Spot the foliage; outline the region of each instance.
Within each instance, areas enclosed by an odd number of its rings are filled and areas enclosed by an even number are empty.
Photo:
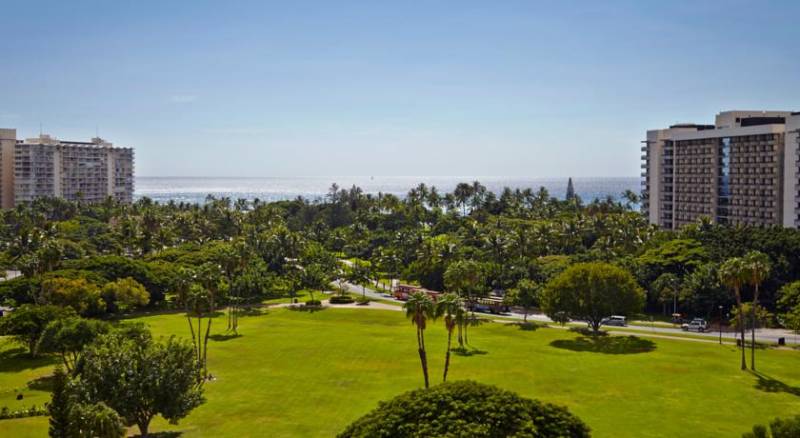
[[[81,390],[85,399],[91,403],[103,402],[120,414],[128,425],[137,424],[143,437],[147,435],[150,422],[154,416],[159,415],[172,422],[176,422],[204,402],[200,367],[191,345],[171,338],[165,343],[136,341],[111,333],[87,347],[77,370],[81,380]]]
[[[105,309],[106,304],[101,295],[101,290],[95,285],[82,278],[75,279],[61,278],[53,278],[42,281],[41,301],[48,304],[70,307],[77,313],[83,315],[96,315],[102,313]]]
[[[775,315],[761,305],[756,305],[756,328],[769,328],[774,326]],[[742,304],[741,309],[743,317],[743,322],[745,330],[750,330],[753,326],[750,318],[753,307],[753,303],[747,302]],[[739,309],[735,307],[730,312],[731,317],[729,323],[733,327],[738,330],[739,328]]]
[[[48,411],[46,407],[32,406],[28,408],[13,411],[4,406],[5,407],[0,408],[0,420],[22,418],[48,415]]]
[[[69,377],[62,367],[56,366],[53,376],[53,388],[50,403],[48,404],[49,424],[49,436],[52,438],[70,438],[70,423],[71,419],[70,410],[72,402],[71,403],[68,387]]]
[[[504,301],[511,305],[521,307],[524,311],[524,321],[527,321],[527,317],[530,310],[538,305],[540,301],[541,287],[538,283],[530,279],[523,279],[518,282],[516,287],[508,291]]]
[[[381,402],[376,409],[357,420],[340,433],[338,437],[373,437],[382,436],[405,437],[455,436],[486,437],[512,436],[517,437],[589,437],[589,429],[583,422],[564,408],[520,397],[514,393],[491,386],[469,381],[460,381],[452,383],[445,383],[432,388],[408,392],[386,402]]]
[[[785,419],[777,418],[770,422],[768,426],[760,425],[753,426],[752,432],[745,433],[742,437],[745,438],[795,438],[800,436],[800,416],[797,416]]]
[[[429,388],[429,378],[426,347],[424,337],[424,332],[427,327],[427,323],[429,319],[434,319],[436,316],[434,304],[430,297],[424,292],[418,291],[411,294],[404,305],[406,317],[410,319],[416,330],[418,349],[419,356],[423,373],[425,387]]]
[[[49,436],[55,438],[92,437],[105,438],[119,438],[125,436],[126,429],[122,419],[118,413],[102,402],[91,404],[82,403],[80,399],[80,382],[69,378],[61,367],[56,367],[53,378],[53,390],[50,402],[46,408],[50,416],[49,425]]]
[[[558,318],[560,312],[564,312],[569,318],[587,321],[595,332],[599,332],[601,319],[615,314],[630,315],[640,311],[644,302],[644,293],[635,281],[630,273],[616,266],[600,262],[575,264],[547,283],[542,294],[542,308],[548,316]]]
[[[0,318],[0,334],[8,336],[15,341],[27,347],[31,356],[36,357],[36,345],[48,324],[59,319],[68,317],[74,315],[74,310],[51,305],[37,305],[25,304],[16,309],[8,315]]]
[[[102,321],[85,319],[80,317],[69,317],[54,320],[48,324],[37,342],[36,353],[55,353],[59,355],[66,370],[72,372],[80,358],[83,348],[102,335],[108,333],[111,329],[110,324]]]
[[[144,286],[148,290],[152,302],[162,301],[165,293],[173,282],[173,273],[171,269],[165,269],[164,263],[148,262],[132,258],[107,255],[105,256],[93,256],[78,260],[65,262],[63,266],[95,272],[101,275],[108,281],[112,281],[128,277],[132,278]]]
[[[778,293],[779,298],[777,304],[779,312],[778,316],[783,326],[795,331],[800,331],[800,281],[796,281],[783,286]]]
[[[472,300],[477,297],[485,295],[488,291],[484,284],[484,270],[480,263],[472,260],[459,260],[450,265],[445,272],[444,277],[445,286],[447,290],[456,293],[460,296],[468,300]]]
[[[126,436],[126,430],[124,421],[116,411],[101,401],[97,403],[89,404],[78,403],[74,405],[70,411],[71,420],[70,429],[74,432],[76,436],[98,438],[120,438]]]
[[[103,296],[107,304],[123,312],[130,311],[148,304],[150,299],[149,293],[144,286],[131,277],[126,277],[107,283],[103,288]]]

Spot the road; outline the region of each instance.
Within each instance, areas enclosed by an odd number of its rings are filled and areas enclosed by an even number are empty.
[[[689,335],[710,339],[719,339],[720,335],[717,331],[703,333],[691,332],[687,333],[678,327],[649,326],[643,323],[634,323],[624,327],[607,327],[608,330],[637,333],[652,333],[664,335]],[[777,343],[782,336],[787,344],[800,344],[800,337],[788,330],[780,329],[756,329],[756,342]],[[362,292],[362,286],[349,283],[344,283],[348,291],[355,294],[363,294],[372,299],[378,299],[397,302],[402,304],[404,302],[387,296],[369,287]],[[543,314],[528,314],[528,320],[539,322],[552,323],[553,321]],[[733,343],[738,337],[736,332],[730,332],[722,331],[722,339]],[[511,312],[497,316],[521,320],[525,317],[520,313]],[[750,333],[746,332],[746,339],[750,340]]]

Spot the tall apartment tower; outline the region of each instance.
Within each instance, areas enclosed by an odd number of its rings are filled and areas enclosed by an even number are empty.
[[[649,130],[642,147],[642,207],[650,222],[668,229],[676,229],[705,217],[718,224],[800,227],[798,152],[798,133],[800,129],[800,113],[784,111],[727,111],[717,114],[714,125],[690,124],[676,124],[667,129]]]
[[[12,208],[14,205],[14,160],[16,140],[16,129],[0,129],[0,208]]]
[[[45,134],[22,141],[16,140],[14,130],[0,130],[0,204],[4,209],[42,197],[58,197],[74,201],[99,202],[111,197],[121,202],[130,203],[133,197],[134,154],[132,148],[118,148],[100,138],[95,138],[90,142],[61,141]]]

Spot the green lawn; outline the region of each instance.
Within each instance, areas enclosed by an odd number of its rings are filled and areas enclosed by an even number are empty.
[[[642,437],[671,436],[733,437],[776,416],[789,416],[800,411],[800,357],[796,351],[759,351],[759,366],[765,377],[738,370],[738,352],[733,347],[687,341],[608,336],[595,343],[565,329],[543,328],[527,331],[511,324],[487,323],[470,331],[470,340],[476,350],[472,356],[453,356],[450,379],[472,379],[514,390],[523,395],[565,405],[590,425],[596,437]],[[329,309],[312,313],[271,308],[261,315],[241,318],[240,327],[243,337],[213,340],[210,347],[209,369],[218,379],[207,384],[207,402],[175,427],[157,420],[154,430],[181,430],[185,436],[333,436],[350,422],[376,406],[377,402],[422,385],[413,327],[400,312],[354,309]],[[30,362],[0,342],[0,405],[14,406],[14,390],[23,390],[23,407],[48,399],[44,391],[26,388],[26,383],[51,371],[46,362]],[[440,381],[445,343],[443,323],[437,322],[426,332],[433,381]],[[45,436],[47,421],[43,418],[0,421],[0,436]],[[141,317],[158,334],[187,335],[186,321],[180,314]],[[216,329],[224,329],[222,319]]]

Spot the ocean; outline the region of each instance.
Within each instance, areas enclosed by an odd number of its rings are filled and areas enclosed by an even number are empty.
[[[313,200],[324,196],[334,182],[344,189],[356,185],[368,194],[380,192],[403,196],[412,188],[422,182],[429,186],[436,186],[440,193],[451,192],[459,182],[479,181],[491,191],[498,193],[505,187],[537,190],[544,186],[551,195],[563,199],[565,196],[568,178],[482,177],[270,177],[248,178],[226,177],[136,177],[135,198],[148,197],[160,203],[171,201],[193,203],[203,203],[208,194],[218,197],[228,197],[234,200],[241,198],[252,200],[257,198],[263,201],[272,201],[293,199],[299,196]],[[640,191],[640,179],[636,177],[606,177],[602,178],[572,178],[575,191],[585,202],[609,196],[619,199],[625,190]]]

